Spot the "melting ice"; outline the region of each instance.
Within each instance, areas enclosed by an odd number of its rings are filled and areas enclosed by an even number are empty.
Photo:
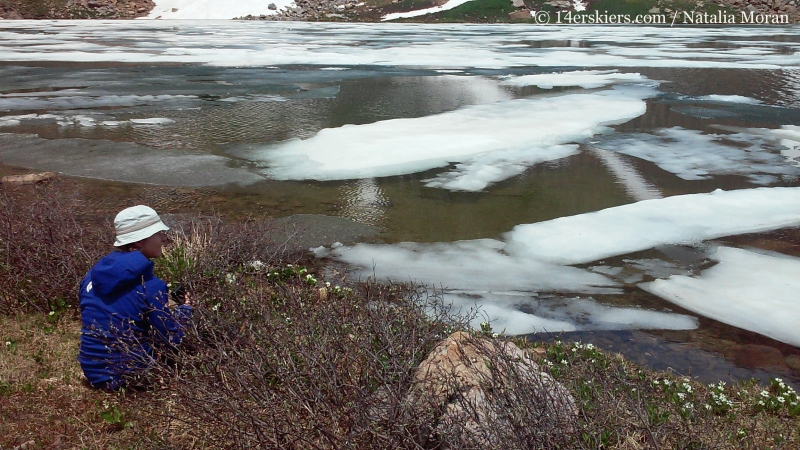
[[[529,304],[535,292],[565,292],[596,294],[618,292],[619,285],[603,274],[570,266],[667,244],[690,244],[724,236],[800,225],[800,188],[758,188],[743,190],[685,195],[644,201],[595,212],[518,226],[505,235],[505,241],[489,239],[433,244],[405,243],[390,245],[359,244],[351,247],[339,247],[330,253],[335,257],[359,269],[359,275],[399,281],[412,281],[442,288],[450,301],[460,307],[481,304],[489,316],[497,318],[506,327],[519,333],[538,331],[548,327],[550,331],[571,329],[563,323],[577,325],[562,314],[558,320],[530,313],[519,305]],[[692,320],[680,315],[643,312],[639,315],[628,314],[629,320],[653,328],[693,328]],[[584,328],[623,327],[600,317],[610,317],[598,306],[587,309]]]
[[[720,263],[695,278],[676,274],[665,280],[658,280],[642,285],[644,289],[684,308],[702,315],[737,327],[756,332],[795,346],[800,346],[800,330],[797,325],[800,314],[800,304],[797,300],[797,294],[800,290],[800,259],[778,254],[756,253],[736,248],[720,247],[711,256]]]
[[[622,153],[653,162],[662,169],[672,173],[683,179],[690,180],[708,179],[713,175],[745,175],[755,184],[768,184],[777,181],[782,177],[797,177],[800,173],[798,168],[786,163],[786,159],[776,147],[771,148],[768,141],[757,135],[744,133],[728,134],[705,134],[699,131],[676,127],[656,131],[654,135],[645,133],[615,135],[596,145],[601,148]]]
[[[362,125],[346,125],[339,128],[324,129],[309,139],[288,141],[246,154],[247,159],[269,163],[266,175],[281,180],[301,179],[334,180],[389,176],[418,172],[457,163],[456,169],[427,181],[429,186],[457,190],[475,191],[519,173],[534,163],[562,158],[577,152],[577,146],[563,144],[584,139],[607,130],[605,126],[626,121],[645,113],[644,99],[654,94],[652,89],[641,87],[621,88],[600,92],[495,102],[491,104],[463,107],[455,111],[419,118],[397,119]]]

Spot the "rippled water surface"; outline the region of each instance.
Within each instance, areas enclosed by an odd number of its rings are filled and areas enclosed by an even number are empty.
[[[319,253],[364,270],[399,280],[412,278],[441,286],[456,305],[481,304],[490,320],[514,333],[567,332],[567,338],[594,339],[652,366],[721,379],[780,374],[789,380],[800,373],[800,351],[792,330],[769,330],[769,326],[740,322],[758,309],[744,296],[745,313],[731,316],[699,312],[701,298],[680,304],[650,281],[693,277],[710,284],[713,267],[733,267],[739,259],[724,260],[716,247],[769,251],[768,258],[800,258],[800,203],[775,205],[762,224],[730,235],[685,228],[681,236],[601,258],[560,262],[538,255],[521,257],[518,248],[521,226],[682,195],[761,188],[757,205],[778,197],[769,189],[800,188],[800,45],[797,28],[640,28],[295,24],[224,22],[17,22],[0,23],[0,160],[7,169],[53,170],[82,179],[98,201],[113,206],[132,193],[150,198],[159,211],[214,209],[228,215],[317,213],[343,217],[381,230],[371,245]],[[684,224],[697,201],[689,195],[684,206],[664,217]],[[446,270],[439,279],[413,275],[428,263]],[[631,233],[645,236],[665,225],[659,219]],[[496,286],[470,284],[482,276],[502,281]],[[624,212],[612,219],[624,224],[640,214]],[[800,321],[800,310],[789,303],[784,312]],[[786,271],[787,290],[798,282]]]

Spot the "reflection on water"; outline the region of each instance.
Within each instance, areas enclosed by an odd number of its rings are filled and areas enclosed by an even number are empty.
[[[590,147],[590,152],[600,159],[617,180],[621,184],[625,187],[626,193],[635,201],[663,198],[663,195],[657,187],[645,180],[635,167],[631,164],[624,160],[622,156],[618,153],[594,147]]]
[[[339,206],[341,216],[363,224],[379,226],[382,225],[385,217],[385,209],[391,206],[391,202],[384,195],[375,178],[367,178],[345,183],[341,188],[341,196]]]

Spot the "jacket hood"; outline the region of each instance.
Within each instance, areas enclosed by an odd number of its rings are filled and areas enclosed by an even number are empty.
[[[125,252],[115,251],[100,260],[92,269],[90,278],[94,289],[101,295],[109,295],[119,290],[130,288],[131,284],[140,283],[143,275],[149,278],[152,274],[154,264],[138,251]]]

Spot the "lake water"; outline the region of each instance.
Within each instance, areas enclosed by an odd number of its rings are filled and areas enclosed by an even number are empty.
[[[8,21],[0,23],[0,161],[8,167],[55,171],[82,179],[110,199],[135,189],[153,190],[159,211],[213,208],[229,215],[314,213],[342,217],[379,230],[370,243],[315,249],[316,254],[350,267],[357,274],[437,285],[456,309],[479,306],[498,332],[595,340],[640,362],[698,376],[705,380],[775,376],[796,380],[800,371],[800,299],[800,28],[674,28],[498,25],[336,24],[187,21]]]

